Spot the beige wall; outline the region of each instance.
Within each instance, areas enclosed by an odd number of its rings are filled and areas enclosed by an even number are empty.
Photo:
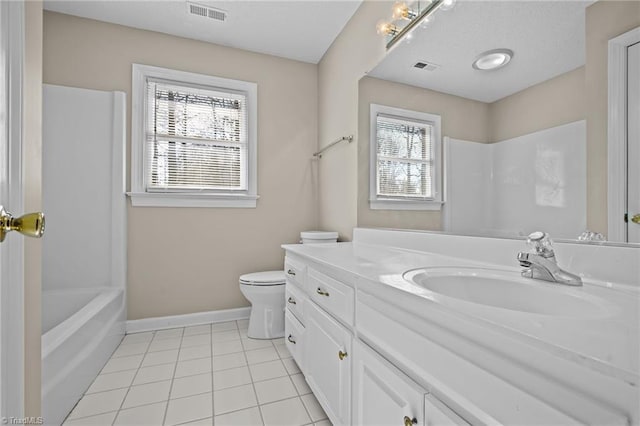
[[[24,129],[23,149],[25,212],[42,211],[42,71],[43,33],[42,28],[43,12],[41,0],[25,2],[25,47],[23,93]],[[24,288],[25,316],[24,324],[25,328],[24,338],[25,350],[24,372],[25,416],[39,416],[41,411],[41,286],[42,240],[24,237],[25,284]],[[19,215],[23,212],[13,212]]]
[[[370,125],[370,103],[441,115],[442,135],[458,139],[486,142],[490,142],[489,105],[485,103],[403,84],[391,82],[369,77],[360,80],[359,87],[358,200],[358,226],[437,230],[441,230],[441,211],[431,211],[373,210],[369,208]]]
[[[607,234],[607,196],[607,150],[608,80],[607,69],[608,41],[640,25],[640,1],[608,1],[600,0],[587,8],[586,15],[586,71],[585,75],[586,87],[587,139],[587,168],[588,172],[587,181],[588,188],[587,199],[587,207],[590,214],[587,223],[589,230]]]
[[[585,119],[586,115],[585,68],[581,67],[574,70],[528,88],[489,104],[490,119],[491,141],[496,142],[512,138],[545,129]]]
[[[317,227],[317,208],[314,171],[311,155],[317,147],[318,92],[317,66],[309,64],[131,28],[48,12],[44,14],[44,83],[104,90],[119,90],[127,93],[129,112],[131,108],[131,63],[139,63],[254,82],[258,83],[258,191],[260,198],[256,209],[170,208],[128,207],[128,318],[133,319],[249,306],[239,290],[238,275],[248,272],[282,268],[284,254],[279,245],[298,241],[300,231]]]
[[[324,230],[338,231],[342,240],[351,240],[353,226],[357,225],[357,147],[362,143],[358,134],[358,80],[375,66],[385,53],[384,38],[376,34],[376,24],[378,20],[389,15],[393,1],[365,0],[326,53],[319,64],[319,136],[318,145],[322,147],[343,136],[355,135],[355,142],[350,144],[342,143],[327,151],[319,161],[319,207],[320,227]]]

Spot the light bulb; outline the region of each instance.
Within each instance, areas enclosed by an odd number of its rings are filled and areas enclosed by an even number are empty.
[[[411,10],[407,5],[407,4],[401,1],[398,1],[393,5],[392,10],[392,16],[393,20],[398,20],[403,19],[410,20],[416,17],[416,13]]]
[[[385,35],[389,35],[394,36],[397,32],[397,27],[391,23],[384,20],[380,20],[377,24],[376,27],[378,35],[379,34]]]
[[[453,8],[456,2],[456,0],[443,0],[440,6],[440,9],[443,10],[449,10]]]

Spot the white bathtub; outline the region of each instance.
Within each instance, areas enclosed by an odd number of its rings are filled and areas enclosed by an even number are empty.
[[[42,340],[42,414],[47,425],[59,425],[82,396],[107,361],[122,339],[125,330],[124,293],[123,289],[108,287],[96,288],[43,291],[42,304],[43,333]]]

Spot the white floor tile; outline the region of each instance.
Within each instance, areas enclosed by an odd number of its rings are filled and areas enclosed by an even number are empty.
[[[212,377],[211,373],[201,374],[174,379],[170,396],[171,399],[173,399],[191,396],[203,393],[212,393]]]
[[[125,335],[121,343],[123,345],[127,344],[136,343],[147,343],[151,341],[154,335],[154,332],[145,332],[139,333],[129,334]]]
[[[115,420],[114,425],[115,426],[125,425],[130,426],[146,425],[153,426],[161,425],[163,421],[166,409],[167,401],[163,402],[126,409],[120,410]]]
[[[238,328],[243,328],[247,329],[249,324],[249,319],[244,319],[242,320],[237,320],[236,322],[238,326]]]
[[[309,417],[300,398],[298,397],[260,406],[264,421],[265,426],[298,426],[305,425],[311,422]]]
[[[212,394],[210,393],[202,394],[184,398],[170,400],[167,409],[165,424],[168,425],[173,425],[201,419],[212,417]]]
[[[213,370],[218,371],[243,366],[247,364],[244,353],[240,352],[241,353],[235,353],[224,355],[214,356],[213,361]]]
[[[253,364],[265,362],[280,359],[275,349],[272,346],[271,348],[267,348],[248,351],[245,352],[248,364]]]
[[[101,374],[110,373],[120,371],[135,369],[139,367],[143,359],[143,355],[135,355],[133,356],[124,357],[118,358],[112,358],[106,363],[101,372]]]
[[[314,423],[314,426],[333,426],[331,422],[327,419]]]
[[[260,411],[258,407],[253,407],[248,409],[237,411],[222,415],[216,416],[214,420],[216,426],[262,426],[263,424]]]
[[[212,341],[213,343],[235,340],[240,340],[240,335],[238,331],[236,330],[232,330],[230,331],[225,331],[213,332],[211,333]]]
[[[196,335],[183,337],[182,342],[182,348],[194,346],[205,345],[211,345],[211,334],[202,334],[200,335]]]
[[[255,383],[254,384],[259,404],[264,404],[297,396],[298,394],[293,384],[287,375],[286,376]]]
[[[244,350],[240,340],[232,340],[230,341],[220,342],[216,342],[212,344],[214,356],[219,355],[242,352]]]
[[[213,372],[213,382],[214,390],[219,390],[251,383],[251,378],[248,367],[244,366],[244,367],[235,368]]]
[[[176,349],[180,348],[181,342],[181,338],[177,337],[178,338],[169,338],[156,340],[152,341],[148,348],[148,352],[155,352]]]
[[[62,425],[87,426],[98,426],[111,425],[113,422],[118,412],[114,410],[113,412],[92,416],[75,419],[66,420]]]
[[[301,397],[302,401],[306,408],[313,421],[319,421],[327,418],[326,414],[313,394],[308,394]]]
[[[214,392],[214,411],[215,415],[222,414],[251,407],[257,405],[257,402],[253,386],[250,384],[217,391]]]
[[[196,346],[181,348],[179,355],[179,361],[211,357],[212,355],[212,350],[211,345],[202,345],[200,346]]]
[[[163,351],[155,352],[150,352],[146,354],[142,363],[142,367],[171,363],[176,363],[178,356],[178,352],[177,348],[172,350]]]
[[[126,371],[102,374],[98,375],[87,391],[86,393],[88,394],[122,388],[126,388],[130,386],[136,373],[136,370],[128,370]]]
[[[280,360],[276,360],[263,363],[250,365],[250,369],[252,378],[254,382],[256,382],[271,379],[288,375],[288,374],[284,366]]]
[[[119,409],[124,399],[128,389],[119,389],[117,390],[107,391],[83,396],[69,416],[69,419],[96,415],[111,412]]]
[[[183,423],[182,425],[199,426],[213,426],[213,419],[214,418],[210,417],[205,419],[196,420],[192,422]],[[250,425],[245,425],[248,426]]]
[[[145,342],[141,343],[133,343],[124,345],[120,345],[113,354],[112,358],[135,355],[144,354],[149,346],[149,342]]]
[[[274,345],[277,352],[280,358],[284,359],[287,358],[291,358],[292,356],[290,352],[286,346],[284,345]]]
[[[133,385],[137,385],[161,381],[168,380],[173,378],[175,367],[175,363],[169,364],[164,364],[140,368],[133,382]]]
[[[183,333],[183,328],[175,328],[171,329],[161,330],[155,332],[154,340],[169,338],[181,337]]]
[[[189,327],[185,327],[183,336],[189,336],[203,334],[209,334],[211,331],[211,325],[209,324],[205,324],[203,325],[193,326]]]
[[[242,339],[247,339],[248,337],[248,329],[246,328],[239,328],[239,333]]]
[[[123,403],[122,408],[129,408],[168,400],[169,392],[171,384],[170,380],[165,381],[140,385],[131,387]]]
[[[267,340],[254,339],[242,338],[241,342],[245,350],[253,350],[267,348],[272,348],[273,346],[271,340],[265,339]]]
[[[210,372],[212,368],[212,363],[211,358],[203,358],[199,359],[178,362],[175,374],[175,378],[183,377],[205,373]]]
[[[295,374],[300,373],[300,370],[297,364],[293,358],[288,358],[282,360],[283,363],[287,372],[291,375]]]
[[[289,376],[294,384],[299,395],[304,395],[308,394],[312,392],[307,383],[305,379],[303,374],[297,374]]]
[[[211,328],[212,332],[227,331],[235,330],[239,329],[235,321],[231,321],[229,322],[215,323],[211,325]]]

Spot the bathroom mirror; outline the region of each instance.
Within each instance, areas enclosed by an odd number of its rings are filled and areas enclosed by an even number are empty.
[[[466,234],[506,237],[522,237],[537,229],[548,231],[556,239],[577,239],[586,229],[607,235],[607,123],[606,112],[607,62],[606,49],[608,39],[629,30],[629,19],[623,18],[632,2],[554,1],[458,1],[453,9],[438,12],[387,52],[386,57],[359,82],[358,226],[424,229]],[[444,184],[445,201],[441,211],[391,210],[371,210],[369,203],[370,167],[370,104],[376,104],[440,115],[442,122]],[[480,70],[474,64],[482,53],[506,48],[512,56],[506,65],[498,69]],[[594,111],[600,116],[592,120]]]

